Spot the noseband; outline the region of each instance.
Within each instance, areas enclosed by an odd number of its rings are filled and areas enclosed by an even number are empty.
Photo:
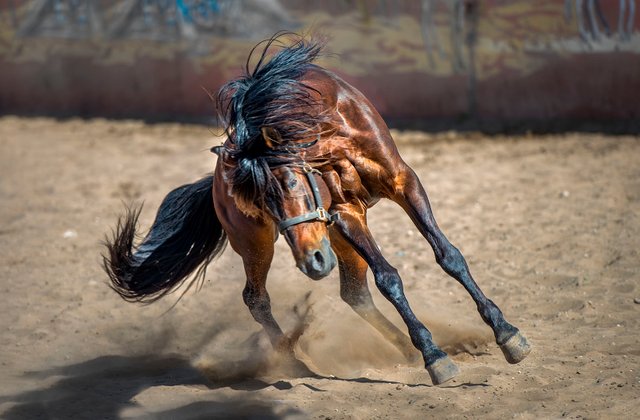
[[[281,234],[287,229],[295,225],[310,221],[321,221],[326,223],[329,225],[333,223],[333,218],[323,206],[323,202],[321,196],[318,185],[313,174],[321,174],[321,172],[313,168],[309,164],[305,163],[302,167],[305,175],[311,187],[315,202],[316,210],[302,215],[283,220],[278,223],[278,229]]]

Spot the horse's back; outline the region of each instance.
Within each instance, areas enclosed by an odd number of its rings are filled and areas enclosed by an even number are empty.
[[[370,101],[357,89],[329,70],[315,66],[305,74],[303,82],[317,91],[318,98],[326,108],[322,111],[332,114],[333,127],[330,136],[321,142],[321,155],[344,156],[342,165],[352,166],[358,173],[365,186],[372,196],[389,195],[395,188],[394,181],[398,175],[398,171],[406,166],[399,153],[387,126],[382,118]]]
[[[364,94],[334,73],[318,66],[314,66],[311,70],[306,73],[304,83],[317,90],[321,100],[327,110],[331,110],[335,112],[334,120],[337,124],[338,134],[347,137],[369,136],[373,134],[382,141],[393,142],[387,126],[378,112]]]

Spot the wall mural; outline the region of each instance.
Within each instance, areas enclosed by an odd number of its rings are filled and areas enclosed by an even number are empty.
[[[223,80],[238,74],[251,46],[279,30],[324,34],[331,54],[323,59],[322,64],[335,70],[366,92],[385,115],[400,118],[460,117],[522,119],[596,117],[622,119],[640,116],[628,93],[632,86],[640,89],[640,23],[635,0],[394,0],[110,0],[0,0],[0,112],[59,112],[116,115],[114,98],[105,100],[104,85],[111,82],[110,90],[134,91],[139,95],[127,110],[134,116],[207,115],[212,109],[203,107],[200,85],[214,90]],[[28,105],[29,85],[58,95],[64,88],[72,98],[63,103]],[[158,90],[168,88],[180,104],[163,107],[157,104]],[[79,72],[83,68],[96,76],[94,81]]]
[[[286,10],[276,1],[186,0],[133,0],[109,1],[79,0],[34,0],[25,3],[22,10],[17,10],[14,1],[8,12],[13,20],[17,36],[22,37],[34,37],[43,36],[82,39],[97,39],[110,40],[122,38],[139,39],[167,42],[183,39],[195,39],[212,35],[243,35],[250,36],[255,33],[249,23],[273,27],[290,26],[290,17]],[[22,16],[18,24],[17,15]]]

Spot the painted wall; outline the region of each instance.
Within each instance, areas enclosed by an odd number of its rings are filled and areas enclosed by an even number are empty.
[[[640,13],[634,0],[420,0],[411,1],[353,0],[0,0],[0,113],[159,118],[205,117],[214,115],[214,108],[203,87],[214,92],[223,82],[241,72],[251,46],[279,30],[320,33],[328,39],[328,55],[320,64],[333,69],[364,92],[386,118],[427,121],[441,119],[512,122],[571,120],[632,122],[640,118]]]

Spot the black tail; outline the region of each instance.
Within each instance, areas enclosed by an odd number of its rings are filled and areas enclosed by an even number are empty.
[[[141,208],[129,209],[120,219],[112,237],[106,239],[107,255],[103,255],[104,268],[111,280],[110,286],[125,300],[149,303],[156,301],[179,287],[192,272],[196,273],[189,286],[204,279],[206,268],[213,258],[222,252],[227,242],[225,233],[216,215],[213,205],[212,192],[213,176],[210,175],[193,184],[186,184],[170,192],[160,206],[153,225],[141,244],[134,246],[135,231]]]

